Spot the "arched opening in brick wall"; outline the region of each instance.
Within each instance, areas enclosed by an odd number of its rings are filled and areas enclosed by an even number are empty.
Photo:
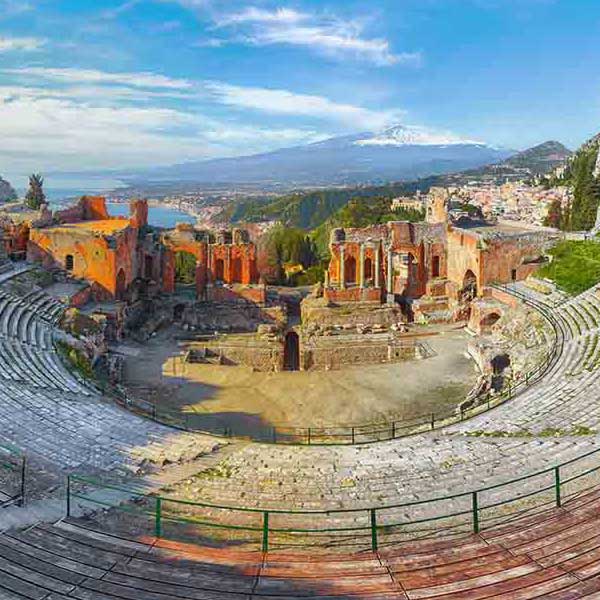
[[[345,281],[346,284],[356,284],[356,259],[352,256],[350,256],[345,259],[344,265]]]
[[[126,292],[127,287],[126,280],[126,275],[124,269],[121,268],[118,272],[116,280],[116,300],[124,300]]]
[[[225,279],[225,275],[224,260],[219,258],[215,260],[215,270],[214,277],[216,282],[222,283]]]
[[[477,295],[477,278],[472,270],[467,270],[463,279],[463,286],[461,292],[461,300],[464,302],[469,302],[474,299]]]
[[[146,255],[144,259],[144,277],[147,279],[151,279],[153,278],[154,268],[154,261],[152,256],[150,255]]]
[[[65,269],[68,271],[73,271],[74,267],[74,259],[73,255],[69,254],[65,256]]]
[[[242,259],[239,257],[234,257],[231,262],[231,283],[242,283]]]
[[[288,371],[298,371],[300,367],[300,356],[299,337],[297,333],[293,331],[291,331],[286,334],[284,352],[284,369]]]
[[[440,276],[440,256],[436,255],[432,257],[432,278],[436,278]]]
[[[372,261],[370,257],[366,257],[364,264],[364,275],[365,281],[369,282],[368,281],[373,279],[373,265]]]

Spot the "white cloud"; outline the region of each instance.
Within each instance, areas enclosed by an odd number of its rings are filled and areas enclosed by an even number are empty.
[[[45,40],[32,37],[5,37],[0,35],[0,52],[17,51],[34,51],[40,49],[45,44]]]
[[[256,127],[217,120],[199,113],[156,106],[107,105],[104,97],[80,98],[70,90],[49,90],[34,88],[5,86],[0,88],[0,121],[2,125],[2,167],[4,172],[23,173],[29,171],[115,169],[176,163],[190,160],[247,153],[249,147],[254,151],[268,150],[275,146],[316,140],[322,137],[313,131],[304,129]],[[70,97],[60,96],[69,93]]]
[[[231,25],[251,22],[258,23],[274,23],[283,24],[296,23],[310,19],[310,15],[299,12],[293,9],[281,8],[271,11],[254,7],[248,7],[241,12],[228,14],[217,18],[217,26],[223,27]]]
[[[315,95],[299,94],[286,90],[236,86],[219,82],[207,82],[204,87],[213,95],[215,100],[223,104],[240,108],[256,110],[274,114],[309,117],[322,119],[343,124],[354,129],[379,129],[396,121],[404,115],[404,111],[376,111],[355,105],[335,102],[327,98]]]
[[[17,69],[4,69],[3,72],[14,75],[31,77],[71,84],[78,83],[119,84],[127,86],[143,88],[184,89],[190,89],[193,85],[190,81],[183,79],[176,79],[149,72],[113,73],[90,69],[33,67],[28,67]]]
[[[287,8],[281,8],[271,11],[254,7],[248,7],[241,12],[225,14],[214,19],[218,28],[234,28],[239,34],[236,39],[258,46],[272,45],[276,44],[303,47],[332,56],[339,57],[351,56],[381,66],[387,66],[396,64],[419,65],[423,57],[418,52],[406,53],[394,53],[386,39],[364,37],[364,23],[357,20],[345,20],[326,15],[310,14]]]

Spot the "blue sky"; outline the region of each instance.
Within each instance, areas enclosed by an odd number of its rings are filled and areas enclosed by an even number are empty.
[[[552,138],[574,147],[600,129],[600,0],[259,0],[238,2],[233,0],[0,0],[0,174],[23,174],[32,170],[76,170],[146,166],[257,152],[400,123],[518,149]]]

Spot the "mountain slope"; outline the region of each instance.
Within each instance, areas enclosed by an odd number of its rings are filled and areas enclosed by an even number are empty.
[[[573,153],[562,144],[556,141],[548,141],[528,149],[508,158],[503,164],[517,168],[522,168],[530,171],[532,175],[539,175],[548,173],[552,170],[566,161]]]
[[[537,146],[518,153],[499,163],[475,169],[440,175],[436,175],[414,180],[394,183],[383,186],[364,186],[341,189],[327,189],[289,194],[266,200],[250,200],[232,205],[222,214],[222,218],[232,223],[271,220],[278,220],[288,225],[308,229],[312,229],[320,225],[350,201],[357,198],[374,199],[379,197],[390,198],[414,193],[418,190],[427,193],[432,186],[447,186],[464,185],[471,181],[491,181],[500,183],[513,179],[523,179],[542,172],[548,172],[558,164],[563,164],[565,158],[572,153],[558,142],[546,142]],[[360,135],[353,138],[360,139]]]
[[[280,184],[288,187],[344,184],[377,183],[393,180],[413,179],[475,167],[504,159],[510,152],[483,144],[446,135],[434,134],[422,129],[397,126],[380,132],[338,137],[303,146],[298,146],[255,155],[188,163],[134,173],[125,179],[133,183],[174,180],[204,183],[234,184],[249,183]]]

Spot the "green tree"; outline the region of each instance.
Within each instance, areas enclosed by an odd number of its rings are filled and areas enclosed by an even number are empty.
[[[32,174],[29,178],[29,187],[25,197],[26,205],[33,210],[37,210],[44,204],[46,199],[43,189],[44,178],[39,174]]]
[[[188,252],[182,251],[175,254],[175,278],[177,282],[185,284],[191,284],[195,282],[196,274],[196,257]]]
[[[303,229],[284,227],[283,225],[279,225],[270,230],[267,235],[266,248],[268,264],[274,272],[279,283],[285,283],[285,265],[301,265],[305,270],[318,264],[318,258],[314,241]]]
[[[548,209],[548,213],[544,221],[544,225],[556,228],[560,228],[563,224],[563,213],[561,201],[558,199],[553,200]]]

